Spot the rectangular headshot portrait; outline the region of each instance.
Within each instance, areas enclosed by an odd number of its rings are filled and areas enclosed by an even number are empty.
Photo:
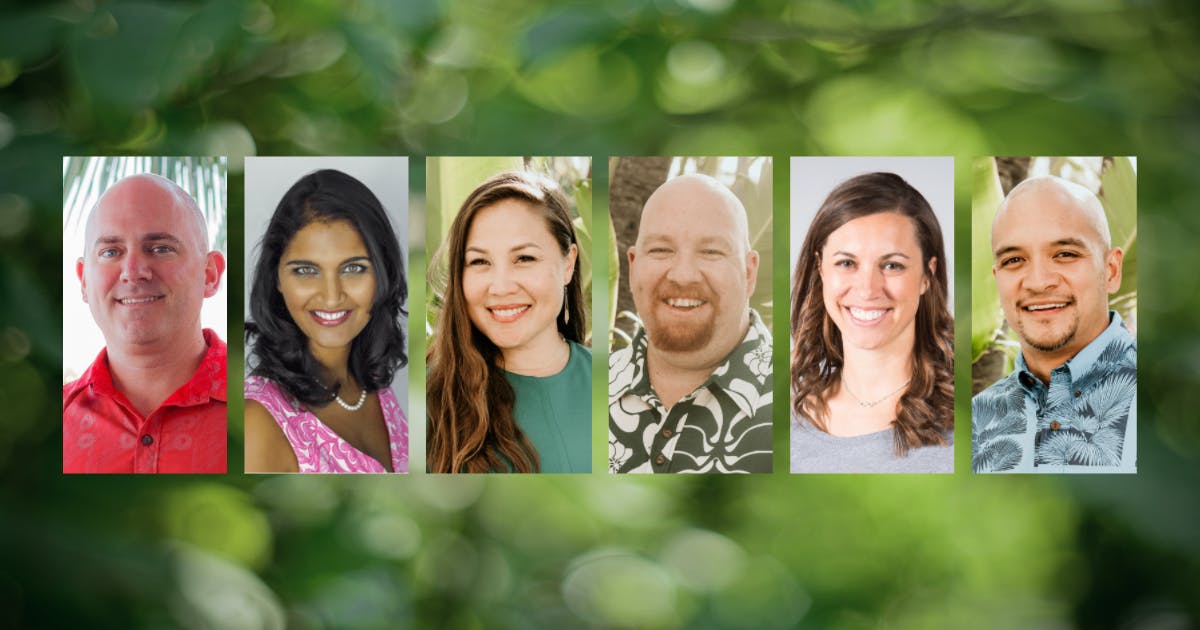
[[[979,473],[1136,473],[1137,446],[1137,291],[1135,269],[1137,241],[1136,157],[1066,157],[1026,156],[978,158],[973,165],[972,238],[972,471]]]
[[[954,163],[951,157],[792,157],[791,166],[790,423],[791,473],[952,473],[954,468],[954,322],[953,307]]]
[[[64,157],[63,170],[63,473],[226,473],[227,430],[226,379],[226,291],[225,282],[227,162],[225,157]]]
[[[622,157],[610,159],[610,207],[620,271],[615,302],[617,314],[611,330],[609,369],[609,473],[770,473],[773,458],[771,293],[772,213],[772,160],[768,157]]]
[[[592,392],[591,315],[593,230],[590,157],[432,157],[427,159],[427,245],[429,253],[427,294],[426,461],[430,473],[587,473],[591,471]]]
[[[245,164],[245,425],[245,472],[356,473],[408,473],[409,455],[407,408],[408,356],[408,266],[405,252],[408,230],[408,160],[404,157],[247,157]]]

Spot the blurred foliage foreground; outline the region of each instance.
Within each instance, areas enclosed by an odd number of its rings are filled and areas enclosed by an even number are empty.
[[[1173,0],[1083,2],[805,2],[668,0],[556,5],[546,1],[151,2],[70,1],[0,7],[0,241],[0,417],[0,626],[437,627],[879,627],[1046,626],[1184,628],[1200,620],[1199,426],[1193,393],[1200,378],[1195,313],[1200,311],[1200,189],[1200,36],[1197,4]],[[959,475],[939,478],[796,477],[629,479],[603,476],[492,479],[276,477],[62,478],[55,385],[60,371],[61,161],[63,155],[229,155],[230,261],[243,259],[241,156],[310,154],[489,155],[770,155],[778,166],[790,155],[954,155],[956,160],[957,255],[968,256],[971,156],[1080,154],[1138,156],[1140,427],[1137,477],[977,478],[967,474],[965,441],[959,440]],[[970,326],[958,326],[958,391],[969,390]],[[786,177],[775,177],[775,234],[787,235]],[[958,274],[956,313],[970,312],[968,273]],[[786,335],[776,335],[777,370],[785,369]],[[425,181],[420,159],[411,161],[414,187]],[[602,167],[593,175],[598,198],[608,186]],[[230,295],[242,295],[240,274],[230,274]],[[241,305],[230,301],[230,329],[240,321]],[[780,273],[774,295],[786,295],[787,273]],[[776,240],[777,265],[788,248]]]

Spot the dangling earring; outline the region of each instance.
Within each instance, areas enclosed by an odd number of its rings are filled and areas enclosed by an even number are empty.
[[[569,324],[569,297],[568,293],[564,290],[564,298],[563,313],[564,325]]]

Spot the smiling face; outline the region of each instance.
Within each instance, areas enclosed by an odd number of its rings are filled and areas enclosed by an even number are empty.
[[[217,292],[223,261],[217,252],[208,253],[198,212],[174,184],[160,177],[141,175],[121,180],[106,191],[91,214],[85,232],[85,253],[75,265],[84,297],[110,348],[120,350],[200,335],[200,312],[203,300]]]
[[[882,212],[851,220],[831,233],[819,255],[824,302],[827,313],[841,333],[843,346],[873,350],[911,351],[914,339],[914,323],[922,294],[929,289],[929,280],[922,262],[922,254],[913,221],[897,212]],[[931,267],[937,264],[936,259],[931,259]]]
[[[1032,354],[1056,358],[1056,363],[1068,359],[1102,333],[1108,323],[1108,294],[1117,290],[1121,280],[1121,249],[1109,249],[1102,210],[1094,196],[1053,180],[1029,181],[1023,189],[1015,189],[995,220],[992,231],[994,258],[993,270],[1002,307],[1008,322],[1018,334],[1027,358]]]
[[[756,283],[758,254],[749,250],[746,240],[745,214],[736,198],[709,180],[684,176],[664,184],[648,200],[643,211],[636,245],[629,250],[631,293],[654,350],[673,353],[702,353],[709,362],[720,360],[745,336],[749,322],[748,301]]]
[[[556,320],[563,308],[565,287],[572,279],[578,249],[573,243],[565,254],[549,230],[543,209],[527,201],[508,197],[476,211],[467,232],[463,257],[462,289],[470,321],[509,358],[515,352],[545,352],[547,357],[554,356],[554,344],[560,339]]]
[[[315,221],[298,230],[282,253],[277,271],[277,287],[293,320],[308,339],[310,351],[319,358],[330,350],[348,350],[351,343],[369,322],[376,289],[374,264],[361,236],[352,224],[343,219],[330,222]]]

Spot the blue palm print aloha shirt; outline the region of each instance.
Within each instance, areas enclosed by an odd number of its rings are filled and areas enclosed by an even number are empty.
[[[758,314],[751,309],[749,329],[743,340],[700,386],[667,410],[651,385],[646,360],[648,341],[644,329],[638,329],[630,346],[611,353],[609,364],[609,473],[769,473],[772,469],[772,338]]]
[[[1048,385],[1030,372],[1022,356],[1018,356],[1014,371],[974,397],[972,401],[972,468],[975,473],[1003,472],[1026,473],[1135,473],[1137,401],[1136,378],[1136,342],[1117,313],[1110,311],[1110,324],[1101,334],[1067,362],[1051,371]]]

